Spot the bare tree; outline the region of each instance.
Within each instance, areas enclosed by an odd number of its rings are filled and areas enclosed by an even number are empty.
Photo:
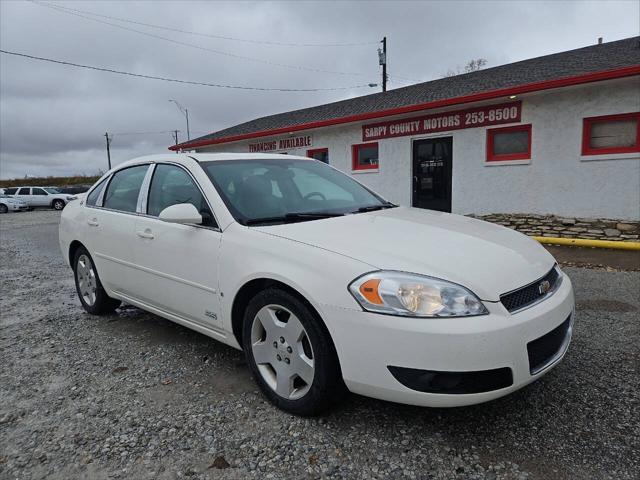
[[[469,73],[481,70],[487,63],[487,60],[483,58],[479,58],[475,59],[472,59],[467,62],[463,68],[457,66],[455,70],[449,69],[443,77],[449,77],[459,75],[465,73]]]

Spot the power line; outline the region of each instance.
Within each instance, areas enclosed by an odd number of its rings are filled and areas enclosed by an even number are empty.
[[[388,74],[389,80],[394,83],[398,83],[403,84],[406,86],[411,85],[418,83],[421,83],[421,81],[417,80],[404,79],[404,77],[399,77],[395,75],[391,74]]]
[[[348,76],[368,76],[367,74],[352,72],[346,72],[327,70],[297,65],[293,65],[275,62],[258,58],[235,54],[205,47],[195,44],[181,41],[146,32],[84,15],[71,11],[65,7],[61,7],[56,5],[38,2],[34,0],[29,0],[34,4],[55,10],[59,12],[79,17],[84,19],[103,24],[149,37],[161,40],[179,45],[197,49],[215,54],[268,65],[297,70],[309,71],[317,73],[324,73]]]
[[[163,30],[215,39],[241,42],[255,44],[296,47],[342,47],[365,46],[376,44],[378,41],[347,43],[293,43],[264,40],[258,40],[217,35],[180,29],[166,26],[142,22],[124,18],[100,14],[84,10],[71,8],[70,7],[49,3],[48,5],[57,7],[61,9],[107,19]]]
[[[171,134],[175,132],[175,130],[168,130],[170,131],[166,131],[144,132],[121,132],[111,133],[111,135],[125,136],[132,135],[145,135],[166,134]]]
[[[368,84],[340,87],[312,88],[306,89],[280,88],[256,87],[230,85],[201,82],[177,79],[134,73],[99,67],[35,56],[22,53],[9,51],[0,49],[0,53],[36,60],[99,71],[141,78],[158,80],[177,83],[231,89],[265,91],[296,92],[309,92],[328,91],[345,90],[368,87],[376,84]]]

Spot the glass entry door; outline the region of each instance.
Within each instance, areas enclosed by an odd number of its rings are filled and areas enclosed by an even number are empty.
[[[445,137],[431,139],[417,140],[413,142],[413,188],[412,205],[416,207],[446,212],[451,212],[452,160],[452,137]]]

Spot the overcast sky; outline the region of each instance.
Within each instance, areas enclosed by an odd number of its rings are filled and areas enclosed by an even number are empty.
[[[386,35],[388,39],[388,65],[392,89],[405,85],[407,81],[424,81],[442,77],[446,72],[463,66],[470,58],[485,57],[489,67],[594,44],[601,35],[607,42],[639,34],[639,1],[551,1],[347,2],[293,2],[271,3],[156,1],[58,1],[47,4],[91,12],[72,15],[33,2],[0,0],[0,46],[4,50],[135,73],[210,83],[273,88],[315,88],[348,87],[380,81],[376,42]],[[116,164],[139,155],[164,152],[173,141],[170,133],[132,135],[137,132],[163,132],[180,129],[179,140],[187,140],[184,118],[170,99],[176,99],[189,109],[192,138],[257,117],[379,91],[370,87],[318,92],[264,92],[205,87],[134,78],[42,62],[0,54],[0,178],[48,175],[93,174],[107,167],[104,132],[113,132],[112,161]],[[251,43],[194,35],[94,16],[90,13],[199,33],[258,41]],[[360,44],[353,46],[330,47],[270,45],[259,42],[310,44]],[[91,18],[171,40],[164,40],[91,20]],[[303,68],[287,68],[273,64],[284,64]],[[252,57],[252,61],[234,56]]]

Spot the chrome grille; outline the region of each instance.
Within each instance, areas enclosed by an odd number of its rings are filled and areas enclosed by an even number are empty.
[[[555,265],[545,276],[528,285],[508,293],[501,295],[500,300],[507,310],[512,313],[527,307],[535,303],[547,295],[553,292],[556,288],[560,277]],[[541,286],[545,282],[550,282],[547,291],[542,291]]]

